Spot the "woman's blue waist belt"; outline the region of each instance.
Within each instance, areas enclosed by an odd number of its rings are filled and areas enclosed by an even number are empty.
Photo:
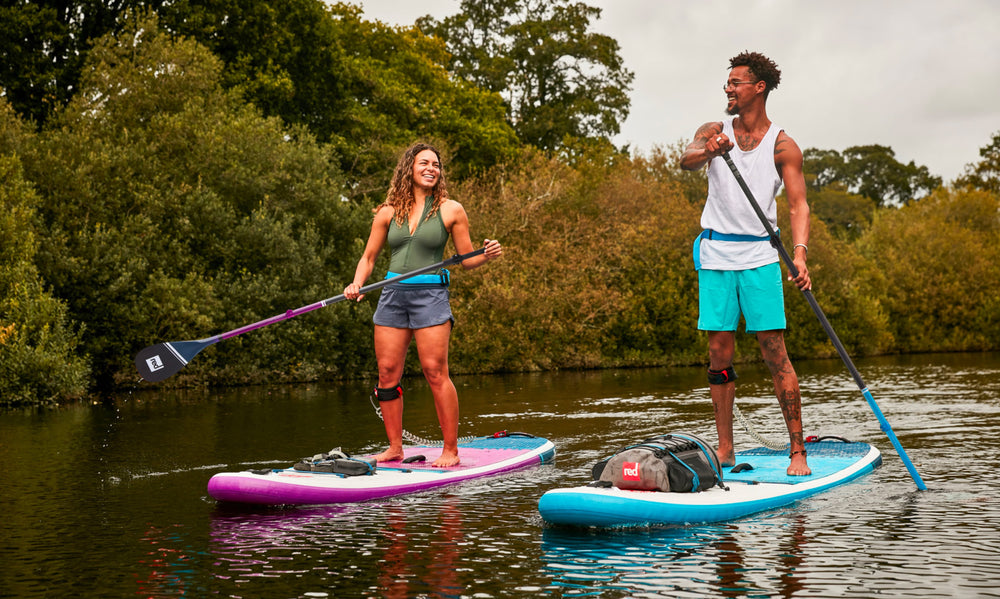
[[[717,232],[710,229],[704,229],[694,242],[693,251],[694,266],[696,271],[701,269],[700,256],[700,245],[703,239],[709,239],[725,241],[750,242],[763,241],[770,241],[770,235],[760,236],[756,236],[744,234],[730,234]],[[776,234],[780,234],[780,230],[775,230]]]
[[[437,288],[450,286],[450,271],[446,269],[442,269],[437,273],[433,273],[417,275],[408,278],[391,284],[390,286],[407,286],[411,288]],[[398,277],[406,273],[401,273],[387,272],[385,279]]]

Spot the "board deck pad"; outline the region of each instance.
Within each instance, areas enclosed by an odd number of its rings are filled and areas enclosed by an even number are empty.
[[[808,444],[807,457],[812,474],[807,477],[787,475],[789,460],[787,450],[773,450],[761,447],[737,453],[736,464],[748,463],[755,469],[736,473],[731,473],[732,467],[723,469],[725,483],[732,481],[767,483],[798,484],[828,476],[849,467],[867,454],[871,446],[864,443],[821,442]]]
[[[460,465],[442,468],[432,465],[442,451],[442,447],[414,446],[404,447],[404,459],[420,455],[424,456],[425,460],[406,463],[402,461],[380,462],[372,475],[349,476],[333,473],[296,470],[292,467],[262,471],[224,472],[212,476],[208,484],[209,495],[218,501],[262,505],[290,505],[350,503],[422,491],[470,479],[494,475],[549,462],[554,458],[555,450],[553,443],[547,439],[518,433],[498,433],[492,436],[477,437],[459,444]]]
[[[723,480],[728,490],[716,487],[697,493],[674,493],[654,491],[634,491],[586,486],[549,490],[539,501],[539,510],[543,519],[550,524],[589,527],[608,527],[686,524],[731,520],[789,504],[809,496],[832,488],[869,473],[882,462],[878,449],[865,443],[847,443],[839,441],[821,441],[806,444],[811,476],[789,476],[786,472],[789,462],[787,450],[772,450],[761,447],[736,453],[736,465],[748,464],[753,468],[733,473],[733,467],[723,467]]]

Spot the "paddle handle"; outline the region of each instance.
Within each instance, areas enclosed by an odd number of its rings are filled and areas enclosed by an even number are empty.
[[[227,339],[298,316],[346,299],[345,294],[341,294],[295,309],[271,317],[203,340],[206,344],[210,344]],[[465,254],[457,254],[443,261],[402,274],[398,276],[376,282],[362,287],[358,292],[365,294],[412,277],[455,264],[484,253],[486,248],[483,247]]]
[[[825,315],[811,291],[807,289],[800,289],[862,393],[880,423],[880,427],[887,436],[900,456],[919,490],[926,490],[927,488],[871,394],[861,375]],[[788,268],[792,278],[796,278],[799,272],[792,258],[781,243],[780,238],[766,217],[727,150],[722,156],[770,237],[770,243],[776,249]]]

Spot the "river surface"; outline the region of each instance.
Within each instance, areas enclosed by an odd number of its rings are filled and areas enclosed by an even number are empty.
[[[508,597],[1000,597],[1000,501],[996,457],[1000,451],[1000,353],[909,356],[858,360],[857,365],[887,419],[929,490],[920,492],[841,361],[799,361],[806,435],[836,435],[876,445],[883,453],[883,466],[866,477],[788,507],[728,523],[612,531],[565,530],[545,525],[536,511],[538,498],[548,489],[587,483],[591,464],[624,444],[658,433],[688,431],[716,439],[704,368],[686,368],[457,377],[462,413],[462,435],[519,430],[552,439],[558,448],[554,464],[392,500],[340,506],[238,509],[218,504],[206,494],[206,482],[216,472],[291,465],[296,459],[336,447],[358,454],[380,451],[385,433],[368,400],[367,382],[172,392],[138,390],[95,405],[0,413],[0,597]],[[736,402],[762,436],[784,442],[783,423],[763,366],[741,366]],[[439,438],[430,394],[421,379],[405,379],[406,429],[422,437]],[[737,426],[737,448],[754,447],[751,437]]]

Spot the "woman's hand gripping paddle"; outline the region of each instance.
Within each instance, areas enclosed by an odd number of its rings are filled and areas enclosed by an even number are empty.
[[[136,355],[135,364],[140,376],[145,380],[151,382],[159,382],[168,378],[180,370],[206,347],[223,340],[279,322],[283,321],[346,299],[344,294],[336,296],[253,323],[215,336],[199,340],[166,342],[144,348]],[[485,247],[468,253],[454,256],[438,263],[362,287],[360,293],[365,294],[391,284],[461,262],[485,252]]]
[[[886,434],[904,463],[919,490],[926,490],[927,488],[873,397],[861,376],[810,290],[800,289],[851,374],[873,412],[879,421],[882,429]],[[789,269],[792,278],[798,277],[798,271],[791,257],[782,245],[778,236],[770,224],[745,181],[727,151],[722,156],[770,237],[770,242],[777,250]]]

